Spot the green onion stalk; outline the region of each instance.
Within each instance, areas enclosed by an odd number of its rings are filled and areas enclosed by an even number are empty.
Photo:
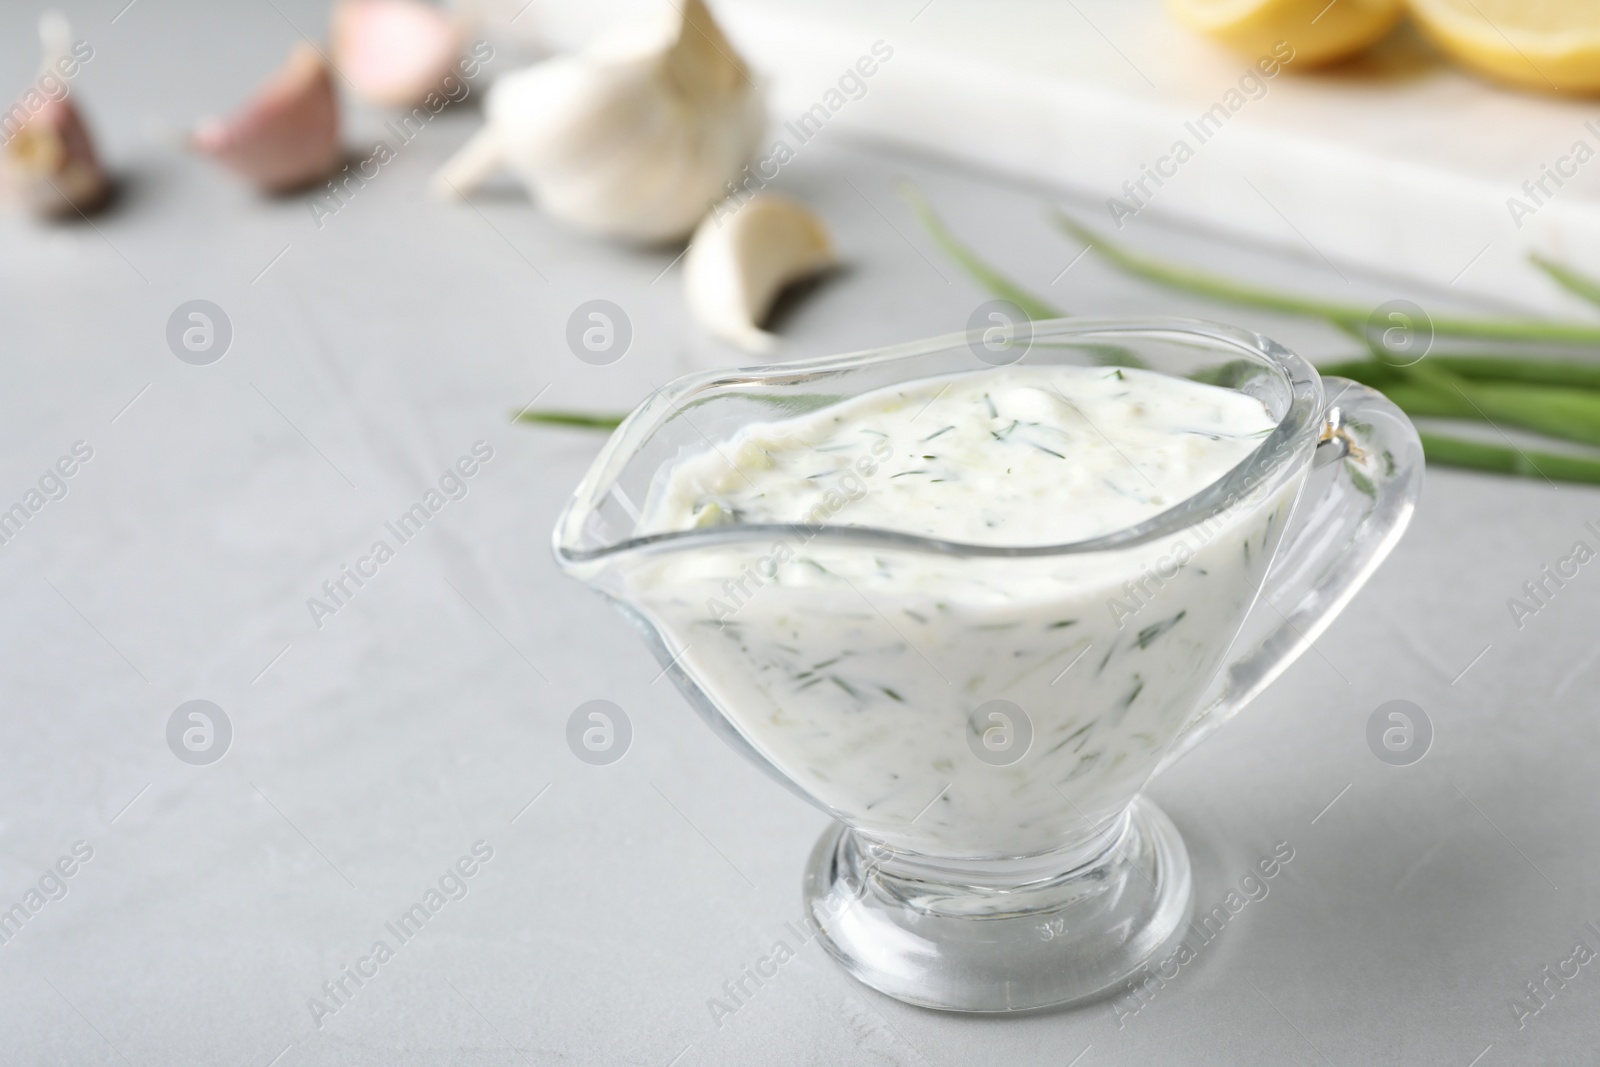
[[[1523,358],[1494,354],[1439,354],[1405,367],[1369,338],[1370,309],[1271,290],[1128,251],[1058,211],[1052,215],[1057,225],[1119,270],[1137,278],[1214,301],[1321,320],[1362,341],[1371,353],[1365,357],[1321,364],[1320,370],[1380,389],[1408,415],[1510,426],[1582,445],[1600,447],[1600,365],[1571,359]],[[1477,441],[1435,432],[1419,434],[1429,462],[1468,469],[1558,481],[1600,484],[1600,457],[1528,449]],[[1600,325],[1536,319],[1447,317],[1430,319],[1434,336],[1546,346],[1600,347]],[[903,193],[933,240],[989,293],[1017,304],[1034,317],[1059,317],[1062,312],[997,271],[958,239],[914,189]],[[1569,291],[1600,306],[1600,282],[1536,255],[1532,262]]]

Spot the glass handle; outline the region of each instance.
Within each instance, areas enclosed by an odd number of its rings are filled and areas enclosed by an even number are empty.
[[[1316,640],[1385,559],[1407,527],[1422,485],[1423,456],[1416,430],[1406,416],[1381,393],[1345,378],[1323,378],[1327,396],[1322,433],[1296,516],[1265,577],[1262,591],[1235,646],[1246,650],[1222,669],[1199,713],[1182,732],[1156,771],[1167,768],[1235,715],[1293,663]]]

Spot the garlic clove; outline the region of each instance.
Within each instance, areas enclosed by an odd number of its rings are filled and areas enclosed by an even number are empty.
[[[26,209],[39,217],[60,218],[91,213],[108,203],[113,185],[101,168],[88,130],[69,98],[48,100],[6,141],[4,161],[5,183]]]
[[[504,166],[510,169],[551,214],[577,228],[606,237],[649,243],[683,239],[723,196],[753,157],[767,120],[761,92],[701,0],[684,0],[672,21],[650,36],[632,27],[577,55],[560,57],[500,79],[486,99],[487,124],[436,177],[435,188],[444,195],[464,195]]]
[[[837,261],[826,227],[808,208],[789,197],[760,193],[741,205],[709,215],[696,230],[685,257],[684,276],[685,293],[692,314],[709,332],[751,353],[768,353],[775,347],[776,337],[761,328],[781,291],[790,284],[836,265]]]
[[[445,11],[419,0],[342,0],[332,13],[331,28],[333,63],[359,96],[370,103],[391,107],[411,107],[421,102],[429,92],[440,89],[460,55],[463,37]]]
[[[242,109],[229,118],[203,121],[189,139],[193,149],[213,158],[269,194],[284,193],[310,184],[331,174],[341,163],[338,104],[328,65],[312,46],[297,43],[286,62]]]
[[[0,144],[5,147],[0,159],[0,184],[31,213],[44,218],[59,218],[92,212],[108,203],[114,185],[101,167],[88,129],[69,95],[68,79],[76,69],[70,24],[60,12],[46,10],[39,19],[38,30],[42,47],[41,75],[36,83],[9,109],[0,113]]]

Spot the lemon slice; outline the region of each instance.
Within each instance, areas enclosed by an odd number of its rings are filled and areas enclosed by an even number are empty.
[[[1404,11],[1403,0],[1178,0],[1167,0],[1168,9],[1176,18],[1248,59],[1275,58],[1298,69],[1327,64],[1354,55],[1384,37],[1394,26]],[[1517,0],[1502,0],[1509,5]]]
[[[1600,5],[1593,0],[1410,0],[1415,20],[1442,51],[1466,66],[1496,80],[1523,87],[1572,94],[1600,93]]]

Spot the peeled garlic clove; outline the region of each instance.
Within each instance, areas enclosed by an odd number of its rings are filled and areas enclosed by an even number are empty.
[[[461,54],[461,32],[442,10],[419,0],[342,0],[333,12],[331,26],[333,63],[359,96],[373,105],[408,108],[421,102],[431,92],[440,89]]]
[[[327,64],[310,44],[297,44],[287,61],[240,111],[227,119],[203,121],[191,135],[191,146],[248,179],[263,193],[284,193],[310,184],[331,174],[341,163],[337,98]]]
[[[579,55],[556,58],[499,80],[486,99],[487,125],[439,172],[434,185],[443,195],[463,195],[506,165],[551,214],[576,227],[603,236],[645,242],[683,239],[725,194],[753,157],[766,119],[761,93],[701,0],[685,0],[664,32],[643,38],[612,36]]]
[[[774,194],[758,194],[740,206],[720,209],[701,223],[691,240],[684,266],[685,292],[692,314],[709,332],[755,354],[769,352],[775,345],[776,337],[760,328],[781,291],[791,283],[825,270],[837,263],[829,236],[821,220],[795,200]]]
[[[37,216],[57,218],[90,213],[106,204],[113,185],[99,165],[90,135],[75,106],[66,98],[46,101],[6,143],[4,170],[7,184],[25,207]]]

